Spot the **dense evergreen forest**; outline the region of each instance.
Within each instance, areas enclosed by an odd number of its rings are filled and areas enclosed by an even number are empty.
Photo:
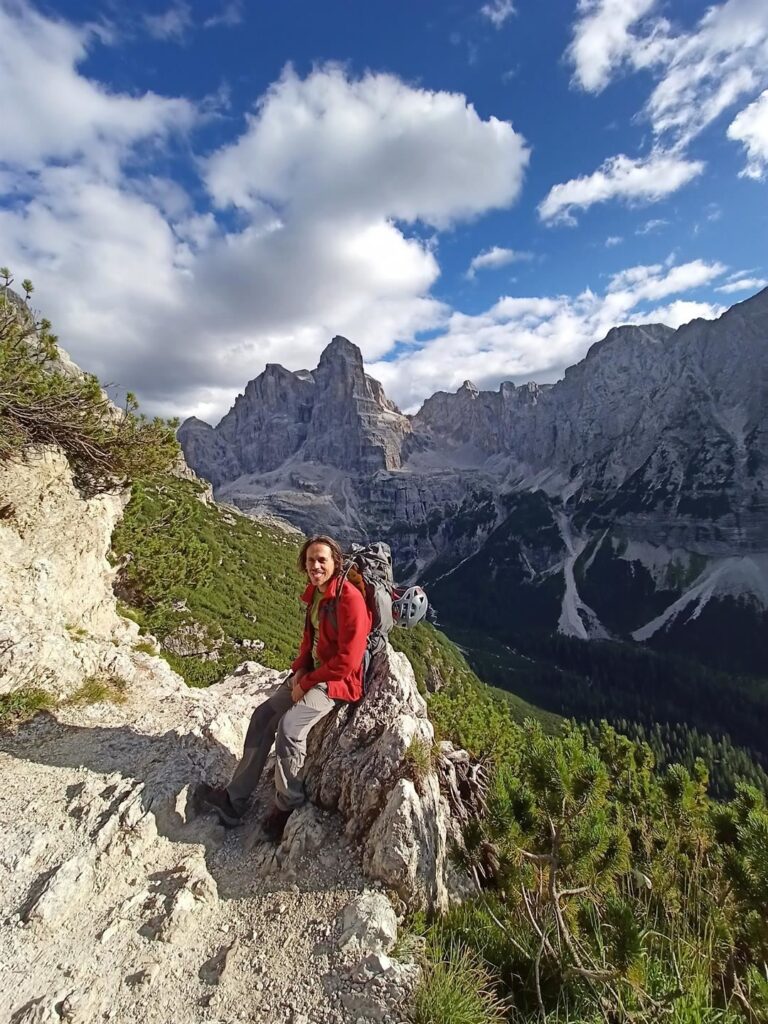
[[[450,624],[445,629],[462,649],[478,676],[491,685],[510,691],[537,708],[584,723],[608,721],[622,733],[650,743],[661,765],[679,762],[692,769],[696,757],[702,757],[709,767],[711,792],[720,798],[732,796],[736,779],[745,777],[768,793],[768,741],[763,723],[768,719],[768,680],[719,672],[686,659],[625,643],[581,640],[560,635],[527,634],[515,638],[514,646]]]

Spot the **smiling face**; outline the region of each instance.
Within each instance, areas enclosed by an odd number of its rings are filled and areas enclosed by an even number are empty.
[[[305,558],[305,566],[309,581],[323,592],[334,573],[335,567],[332,552],[329,546],[323,543],[312,543],[307,550]]]

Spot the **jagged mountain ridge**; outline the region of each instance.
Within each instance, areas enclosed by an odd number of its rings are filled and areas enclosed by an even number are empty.
[[[290,371],[278,364],[268,363],[263,373],[250,382],[215,429],[195,417],[184,422],[179,434],[184,446],[205,470],[207,478],[217,487],[246,473],[269,473],[300,452],[303,460],[328,464],[352,472],[399,468],[401,460],[402,439],[410,430],[409,420],[385,396],[382,386],[364,372],[360,349],[337,335],[322,354],[316,371]]]
[[[768,604],[768,435],[768,289],[729,310],[716,321],[695,320],[677,330],[661,325],[615,327],[554,385],[502,383],[496,392],[480,391],[467,380],[455,394],[437,392],[411,417],[404,417],[364,371],[359,351],[345,339],[335,338],[312,373],[270,367],[254,380],[217,428],[187,420],[178,434],[190,465],[217,484],[218,495],[250,511],[274,510],[306,529],[328,529],[347,539],[385,534],[392,540],[402,568],[432,580],[434,601],[455,607],[458,592],[476,593],[478,580],[498,579],[518,595],[526,628],[549,628],[581,637],[621,636],[644,640],[696,623],[704,608],[723,600],[739,602],[761,630]]]

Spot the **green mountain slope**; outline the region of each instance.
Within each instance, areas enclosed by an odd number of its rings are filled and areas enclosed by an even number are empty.
[[[731,796],[738,777],[746,778],[768,793],[768,779],[759,763],[764,755],[762,726],[768,706],[768,689],[745,679],[741,681],[647,651],[618,644],[583,643],[567,638],[529,638],[516,649],[475,630],[451,628],[452,639],[428,624],[411,631],[394,629],[391,643],[409,657],[438,732],[482,757],[492,754],[509,721],[538,720],[547,733],[558,733],[565,718],[574,717],[586,723],[604,718],[625,733],[650,741],[660,765],[679,761],[692,770],[696,757],[704,757],[711,775],[711,792],[720,797]],[[294,656],[303,616],[298,597],[303,581],[294,564],[300,537],[254,521],[225,507],[201,502],[201,484],[164,476],[151,482],[136,482],[123,520],[113,536],[113,555],[121,567],[117,584],[124,611],[160,640],[163,654],[190,685],[210,685],[249,657],[285,670]],[[723,706],[722,695],[728,693],[734,698]]]
[[[303,581],[296,567],[297,534],[288,534],[276,528],[264,526],[224,507],[200,502],[201,484],[165,476],[152,482],[136,482],[123,519],[113,535],[113,556],[120,566],[117,591],[124,603],[124,611],[159,639],[166,659],[192,685],[208,685],[230,672],[237,664],[251,657],[273,668],[286,669],[292,660],[303,620],[298,597]]]
[[[703,758],[710,771],[710,792],[721,799],[733,796],[737,779],[745,778],[768,794],[768,753],[763,726],[768,710],[768,682],[718,672],[682,658],[619,642],[582,641],[559,635],[530,635],[517,637],[514,647],[482,632],[448,624],[446,628],[452,640],[461,646],[472,669],[488,684],[510,692],[514,698],[538,709],[539,718],[547,714],[588,724],[605,720],[625,735],[650,742],[660,766],[678,762],[692,770],[697,757]]]

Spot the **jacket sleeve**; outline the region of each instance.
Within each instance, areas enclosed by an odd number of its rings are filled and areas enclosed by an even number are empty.
[[[299,669],[310,669],[313,667],[312,650],[312,631],[310,625],[309,613],[307,613],[305,620],[304,631],[299,652],[296,658],[291,665],[291,671],[295,672]]]
[[[306,692],[318,683],[342,679],[359,670],[365,653],[370,627],[370,615],[364,599],[358,590],[351,586],[344,586],[338,607],[338,641],[336,653],[325,663],[307,673],[300,681],[300,688]]]

